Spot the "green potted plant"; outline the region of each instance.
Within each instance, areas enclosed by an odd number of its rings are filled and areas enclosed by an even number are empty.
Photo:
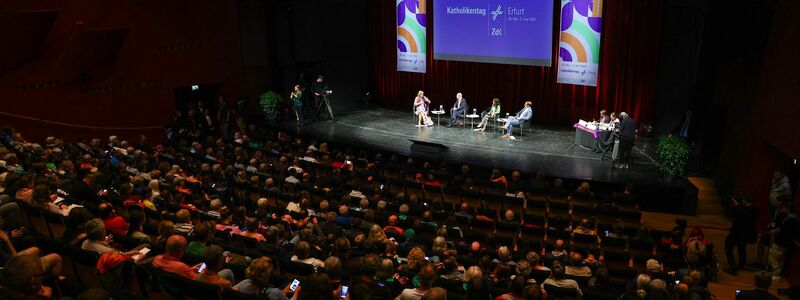
[[[272,91],[268,91],[259,97],[260,99],[260,105],[266,119],[271,121],[275,121],[278,117],[280,112],[280,105],[283,100],[280,95]]]
[[[666,135],[659,138],[657,149],[657,154],[659,165],[659,171],[664,175],[666,180],[670,181],[674,178],[686,178],[686,167],[688,162],[690,150],[689,146],[679,137],[670,135]]]

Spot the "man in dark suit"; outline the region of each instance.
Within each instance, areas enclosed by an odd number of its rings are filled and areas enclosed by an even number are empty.
[[[673,130],[673,134],[679,136],[685,141],[690,144],[694,143],[697,137],[698,127],[697,120],[693,117],[693,113],[691,110],[687,110],[685,115],[679,123],[675,127]]]
[[[625,112],[619,114],[622,119],[620,126],[620,146],[621,156],[619,160],[621,165],[619,166],[622,168],[628,168],[631,161],[631,151],[634,144],[635,136],[635,120]]]
[[[746,263],[746,250],[747,244],[756,242],[757,233],[756,230],[757,215],[757,211],[753,206],[749,197],[732,197],[731,215],[732,224],[729,233],[725,241],[725,251],[729,267],[724,271],[735,276],[738,274],[737,269],[743,269]],[[739,261],[737,266],[733,253],[733,248],[737,248]]]
[[[456,123],[458,115],[459,116],[466,113],[468,106],[467,102],[465,98],[463,98],[462,93],[456,93],[456,100],[451,110],[451,121],[448,127],[453,127]]]

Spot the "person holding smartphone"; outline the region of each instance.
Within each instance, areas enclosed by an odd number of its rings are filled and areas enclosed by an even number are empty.
[[[288,300],[287,294],[292,294],[301,284],[300,280],[295,280],[283,289],[278,288],[273,286],[270,282],[271,275],[274,267],[272,259],[266,256],[263,256],[252,261],[245,271],[247,278],[233,287],[233,289],[245,294],[266,296],[271,300]]]
[[[223,255],[224,249],[217,245],[212,245],[205,248],[202,255],[203,262],[198,269],[198,273],[197,280],[201,282],[217,285],[223,288],[233,288],[233,272],[223,268],[225,261],[225,256]]]

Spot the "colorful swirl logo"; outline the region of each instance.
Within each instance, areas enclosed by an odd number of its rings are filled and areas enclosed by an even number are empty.
[[[397,45],[399,51],[407,53],[426,53],[426,42],[425,37],[426,27],[426,0],[397,0],[397,30],[398,34]]]
[[[602,0],[562,0],[562,6],[559,51],[559,56],[562,61],[568,62],[599,63],[600,36],[602,27]]]

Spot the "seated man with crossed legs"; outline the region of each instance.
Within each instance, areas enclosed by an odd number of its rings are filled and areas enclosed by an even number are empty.
[[[528,120],[533,117],[532,105],[532,101],[526,101],[523,109],[518,112],[515,116],[508,117],[506,125],[501,127],[507,131],[502,137],[508,137],[512,139],[516,139],[513,135],[513,126],[519,126],[524,122]]]

